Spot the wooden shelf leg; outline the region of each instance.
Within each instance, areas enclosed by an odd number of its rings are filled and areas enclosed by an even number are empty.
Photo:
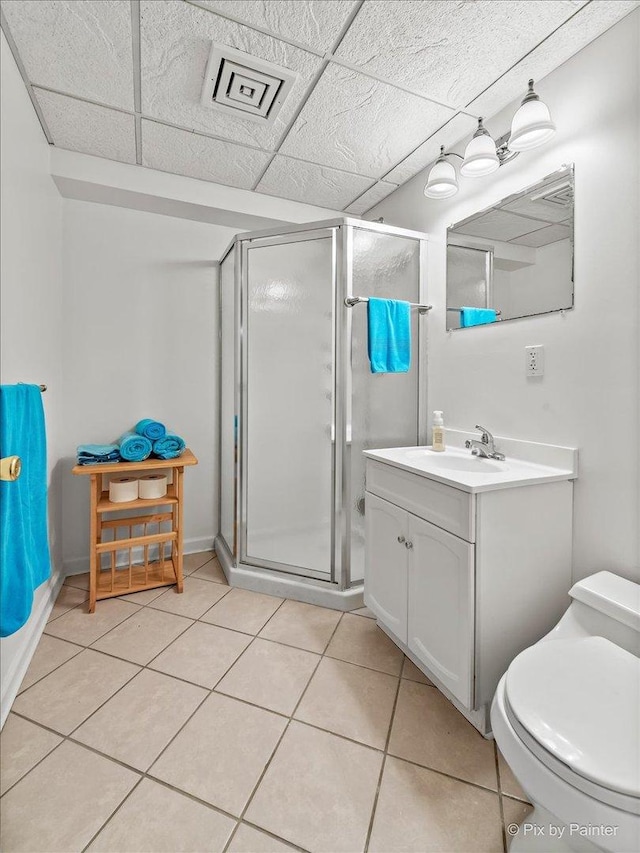
[[[182,594],[184,585],[183,580],[183,477],[184,467],[174,467],[175,489],[175,494],[177,498],[177,503],[175,507],[174,523],[177,531],[176,550],[176,566],[175,564],[177,587],[177,592]]]
[[[96,474],[92,474],[90,478],[90,559],[89,567],[90,577],[89,592],[90,590],[89,604],[89,612],[94,613],[96,607],[98,559],[96,550],[98,531],[98,519],[97,506],[99,498],[99,489],[101,486],[101,478]]]

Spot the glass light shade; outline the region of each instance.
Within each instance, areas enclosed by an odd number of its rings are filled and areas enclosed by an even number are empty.
[[[513,117],[508,147],[512,151],[525,151],[543,144],[553,137],[556,131],[555,125],[552,121],[548,107],[540,99],[524,101]]]
[[[424,189],[424,195],[429,198],[440,199],[448,198],[456,194],[458,190],[458,182],[454,166],[441,157],[434,165],[430,171],[427,182]]]
[[[495,141],[486,132],[473,137],[466,147],[464,160],[460,168],[460,173],[466,177],[478,177],[487,175],[492,173],[498,169],[500,164],[496,151]]]

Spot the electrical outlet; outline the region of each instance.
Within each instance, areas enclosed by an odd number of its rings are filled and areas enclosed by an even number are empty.
[[[526,368],[525,372],[527,376],[538,376],[540,377],[544,375],[544,346],[539,345],[525,347],[526,363]]]

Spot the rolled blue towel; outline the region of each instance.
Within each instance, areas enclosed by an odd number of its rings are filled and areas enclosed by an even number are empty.
[[[77,447],[77,460],[79,465],[102,464],[114,462],[118,462],[120,458],[119,450],[118,446],[114,444],[108,445],[86,444]]]
[[[133,462],[138,462],[146,459],[150,456],[152,449],[152,443],[149,439],[134,432],[130,432],[123,435],[119,440],[119,450],[120,456],[124,461]]]
[[[185,441],[178,435],[167,433],[164,437],[159,439],[153,443],[153,451],[154,455],[162,459],[172,459],[181,456],[185,448]]]
[[[166,427],[161,423],[148,418],[147,418],[139,421],[134,428],[134,432],[145,437],[153,442],[164,437],[166,434]]]

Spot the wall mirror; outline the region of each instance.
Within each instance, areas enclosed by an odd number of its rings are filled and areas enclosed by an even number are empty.
[[[446,329],[450,330],[543,314],[572,308],[574,301],[574,168],[572,164],[563,167],[543,180],[447,228],[447,294]]]

